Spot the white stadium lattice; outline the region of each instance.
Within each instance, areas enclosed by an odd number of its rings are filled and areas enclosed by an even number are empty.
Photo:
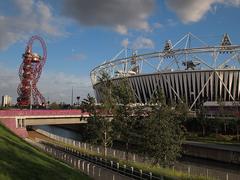
[[[113,83],[117,83],[124,78],[126,79],[135,96],[135,103],[148,104],[155,92],[160,89],[163,91],[168,103],[172,103],[185,102],[188,106],[190,111],[198,108],[200,104],[210,101],[230,101],[235,102],[240,100],[240,45],[233,45],[228,35],[229,34],[224,34],[222,40],[219,40],[218,45],[210,45],[191,33],[188,33],[173,45],[170,40],[166,41],[165,45],[162,51],[138,55],[139,54],[134,53],[129,57],[116,59],[117,57],[102,64],[93,69],[90,74],[97,101],[101,102],[101,93],[100,88],[102,85],[99,81],[99,79],[104,72],[108,74],[113,82]]]

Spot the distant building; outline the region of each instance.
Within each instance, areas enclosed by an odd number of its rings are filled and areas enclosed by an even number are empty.
[[[5,96],[2,96],[2,106],[5,107],[7,106],[11,106],[12,101],[12,97],[7,95],[3,95]]]
[[[210,118],[215,118],[215,117],[227,119],[238,118],[240,117],[240,101],[234,101],[236,102],[230,101],[208,101],[203,103],[203,110],[205,117]]]

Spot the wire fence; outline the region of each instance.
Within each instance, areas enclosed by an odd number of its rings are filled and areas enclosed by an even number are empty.
[[[207,167],[201,167],[196,165],[181,163],[177,162],[172,168],[173,171],[179,171],[185,173],[186,173],[190,176],[191,175],[209,177],[214,177],[215,179],[224,180],[240,180],[240,169],[238,173],[233,172],[229,170],[229,171],[221,169],[215,169]],[[37,132],[57,141],[79,148],[84,149],[87,151],[93,152],[99,154],[104,154],[104,147],[100,146],[97,146],[83,142],[59,136],[41,129],[33,129]],[[121,160],[126,160],[126,152],[124,151],[119,150],[111,148],[107,148],[106,152],[107,154],[105,155],[120,159]],[[129,152],[131,153],[128,153],[128,160],[135,162],[147,163],[151,163],[152,160],[150,158],[146,157],[133,153]]]
[[[162,176],[154,176],[153,172],[148,172],[125,165],[122,165],[116,162],[107,159],[99,158],[95,156],[87,155],[75,149],[54,144],[44,140],[37,138],[37,142],[32,141],[28,139],[28,143],[29,142],[34,145],[43,150],[49,154],[73,167],[82,171],[95,179],[114,180],[121,180],[136,179],[141,180],[145,179],[154,180],[162,180],[166,179]]]
[[[38,140],[38,142],[32,141],[31,139],[27,139],[28,142],[38,148],[44,151],[50,155],[76,169],[97,180],[129,180],[133,179],[118,173],[105,168],[103,166],[99,166],[94,163],[91,162],[81,158],[82,157],[78,156],[72,154],[67,151],[62,151],[62,150],[52,146],[42,143],[38,143],[42,141],[43,140]]]

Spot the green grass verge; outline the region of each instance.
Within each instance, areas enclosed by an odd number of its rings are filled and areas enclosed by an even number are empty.
[[[240,142],[236,140],[228,140],[232,138],[232,136],[227,135],[223,135],[219,134],[218,135],[204,136],[206,137],[196,136],[197,135],[193,136],[190,135],[186,137],[186,140],[193,141],[201,142],[205,143],[209,143],[220,144],[232,146],[239,146],[240,148]]]
[[[141,170],[146,171],[154,173],[156,175],[161,176],[165,176],[165,179],[173,179],[192,180],[213,180],[215,179],[211,177],[197,176],[192,176],[194,175],[189,176],[188,174],[181,172],[175,170],[175,171],[169,168],[164,168],[160,166],[154,166],[150,164],[144,163],[134,162],[121,160],[115,157],[110,156],[104,157],[104,155],[103,154],[99,154],[96,152],[87,150],[83,148],[80,148],[60,142],[52,141],[53,143],[67,147],[77,150],[83,153],[84,154],[98,157],[99,158],[103,158],[117,162],[122,165],[126,165],[139,169],[143,169]]]
[[[91,179],[91,178],[68,166],[60,162],[41,152],[34,148],[23,140],[17,137],[4,127],[0,124],[0,180],[24,180],[28,179],[35,180],[49,180],[47,179],[56,180],[64,180],[62,179],[73,180],[77,179],[86,180]]]

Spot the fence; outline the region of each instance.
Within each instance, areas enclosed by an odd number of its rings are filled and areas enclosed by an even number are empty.
[[[85,160],[78,157],[70,154],[70,153],[62,151],[58,149],[47,145],[42,143],[38,143],[33,141],[29,139],[27,139],[28,142],[33,145],[44,151],[59,160],[64,162],[70,166],[74,168],[83,172],[89,176],[97,180],[129,180],[132,178],[129,178],[120,174],[110,171],[107,169],[103,167],[97,165]]]
[[[63,137],[53,134],[41,129],[34,129],[35,131],[48,137],[57,141],[80,148],[87,150],[91,152],[95,152],[99,154],[104,154],[104,147],[100,146],[96,146],[78,141]],[[106,150],[107,156],[116,157],[119,159],[124,160],[126,160],[126,152],[110,148],[107,148],[107,152]],[[129,151],[128,155],[128,159],[135,162],[135,161],[140,162],[146,162],[147,158],[144,159],[144,158],[134,153],[130,153]]]
[[[206,177],[214,177],[215,179],[224,180],[233,180],[240,179],[240,174],[234,172],[228,171],[221,169],[214,169],[206,167],[199,167],[199,165],[195,166],[191,164],[177,163],[172,167],[174,171],[175,170],[186,173],[189,175],[203,176]],[[100,146],[96,146],[67,138],[62,137],[48,132],[41,129],[35,129],[35,131],[39,132],[39,133],[58,141],[67,144],[93,152],[100,154],[104,154],[104,147]],[[115,157],[119,159],[125,160],[126,158],[126,152],[110,148],[107,148],[107,156],[110,156]],[[133,161],[136,162],[148,162],[146,163],[152,162],[150,161],[152,160],[147,157],[143,157],[134,153],[129,153],[128,155],[128,159]]]
[[[108,160],[100,158],[93,156],[87,155],[76,150],[68,147],[65,147],[50,143],[48,141],[44,141],[44,140],[39,139],[36,141],[40,143],[33,142],[29,142],[45,151],[50,154],[54,156],[58,159],[63,161],[67,163],[73,167],[79,169],[92,177],[96,179],[109,179],[118,180],[125,179],[123,180],[132,179],[136,179],[141,180],[145,179],[154,180],[164,180],[163,176],[158,177],[153,175],[154,174],[150,172],[146,172],[140,169],[135,169],[126,165],[122,165],[113,161]]]

